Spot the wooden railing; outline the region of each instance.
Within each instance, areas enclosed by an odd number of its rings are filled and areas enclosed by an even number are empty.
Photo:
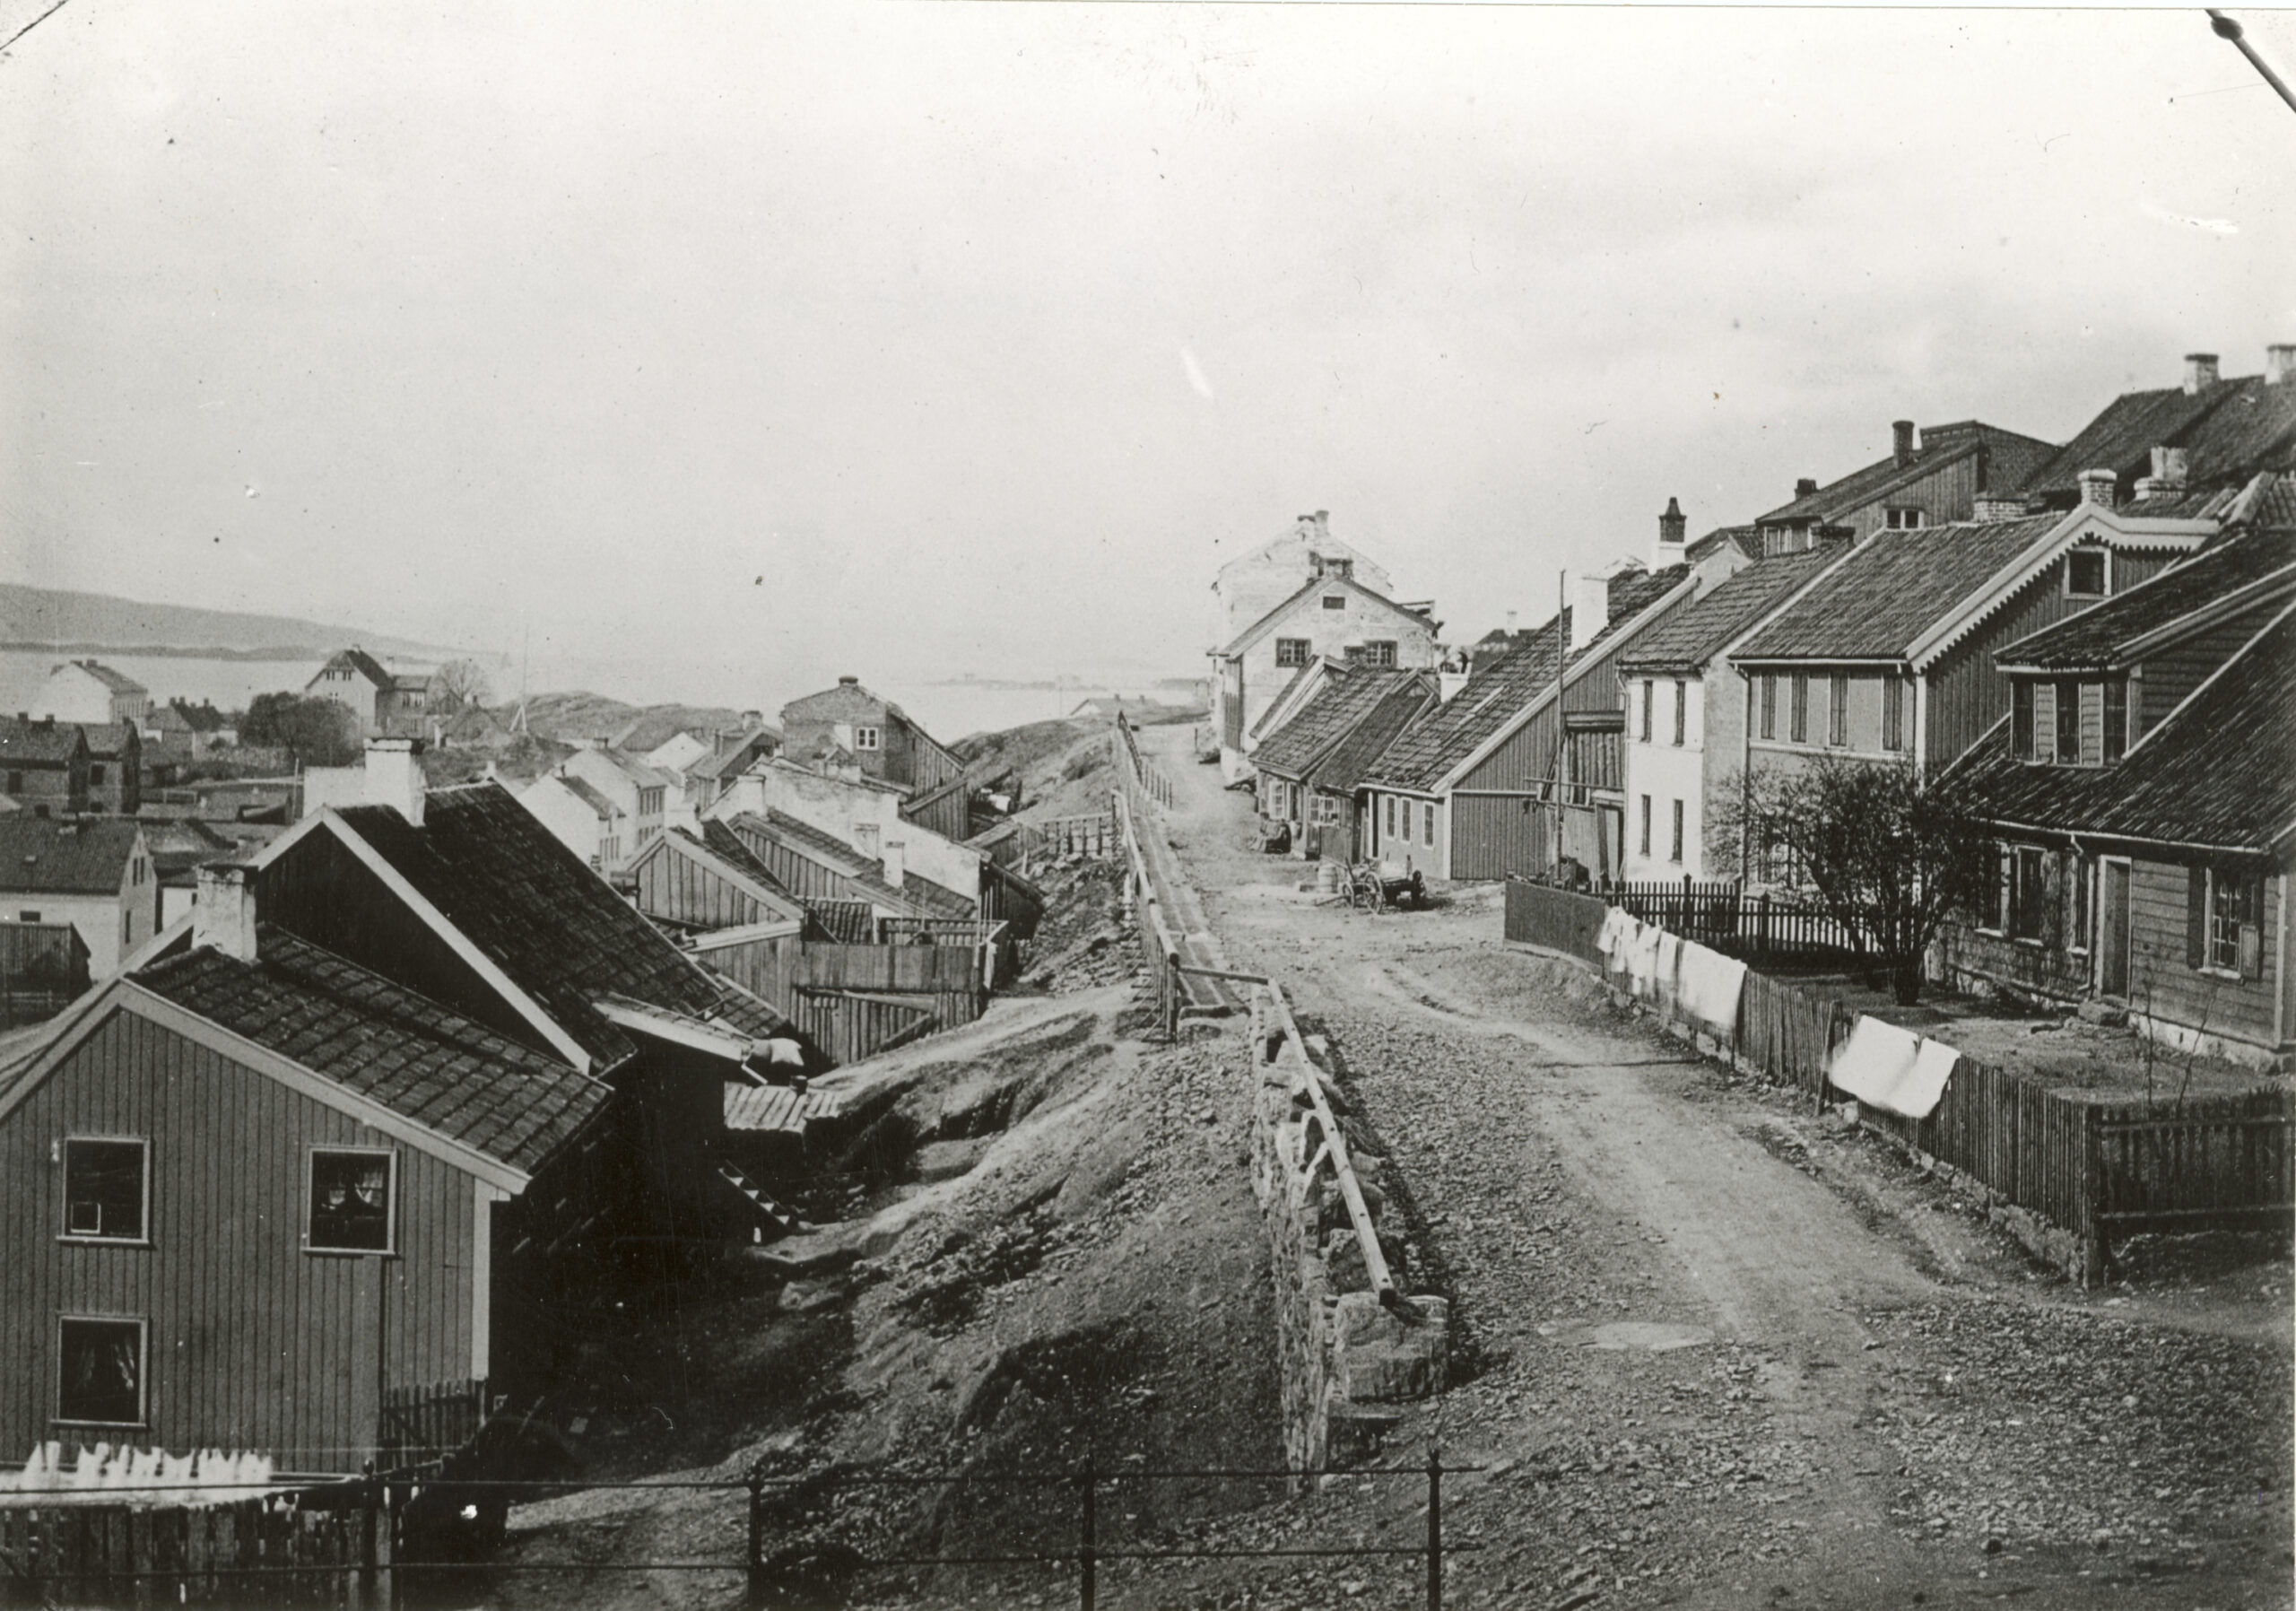
[[[1764,893],[1750,894],[1733,884],[1697,884],[1686,878],[1681,882],[1613,884],[1600,892],[1602,898],[1647,923],[1654,923],[1683,937],[1744,958],[1855,958],[1866,953],[1858,936],[1822,907]]]
[[[1119,712],[1115,723],[1123,753],[1120,758],[1120,768],[1128,772],[1143,791],[1159,806],[1169,809],[1173,805],[1173,788],[1170,779],[1141,753],[1135,730],[1126,718]]]

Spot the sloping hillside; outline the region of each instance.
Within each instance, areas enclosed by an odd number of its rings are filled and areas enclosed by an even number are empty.
[[[627,746],[642,752],[665,740],[672,732],[683,727],[703,731],[739,727],[743,712],[728,708],[668,703],[641,707],[585,691],[534,694],[526,701],[527,729],[538,736],[569,744],[614,737],[635,722],[642,722]],[[514,701],[500,710],[506,720],[517,710]]]
[[[62,649],[67,652],[192,649],[269,658],[317,658],[355,642],[382,656],[444,659],[466,652],[448,647],[300,619],[132,600],[106,595],[0,583],[0,646]]]

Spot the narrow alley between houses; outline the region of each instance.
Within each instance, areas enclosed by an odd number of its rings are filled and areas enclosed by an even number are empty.
[[[1613,1010],[1599,980],[1575,963],[1501,944],[1498,885],[1437,885],[1431,910],[1367,914],[1318,898],[1311,865],[1242,848],[1251,808],[1169,727],[1143,736],[1176,788],[1166,826],[1230,962],[1282,980],[1388,1161],[1423,1277],[1452,1304],[1452,1385],[1410,1419],[1387,1455],[1474,1467],[1446,1516],[1454,1536],[1489,1544],[1452,1568],[1460,1603],[1545,1606],[2024,1603],[2028,1605],[2277,1606],[2287,1566],[2288,1267],[2228,1258],[2180,1281],[2085,1292],[2038,1267],[1944,1187],[1801,1099],[1756,1086]]]

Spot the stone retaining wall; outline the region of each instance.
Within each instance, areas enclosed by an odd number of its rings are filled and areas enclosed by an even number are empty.
[[[1342,1469],[1376,1456],[1384,1435],[1401,1421],[1404,1403],[1431,1397],[1443,1387],[1448,1366],[1448,1304],[1439,1297],[1413,1297],[1385,1307],[1371,1288],[1360,1243],[1328,1159],[1318,1163],[1321,1126],[1305,1082],[1320,1076],[1291,1037],[1273,1033],[1257,1017],[1251,1042],[1255,1088],[1252,1161],[1253,1182],[1271,1244],[1287,1465],[1304,1473]],[[1352,1162],[1383,1252],[1397,1267],[1404,1250],[1400,1236],[1384,1223],[1383,1160],[1356,1152]],[[1344,1097],[1326,1081],[1326,1100],[1345,1125]]]

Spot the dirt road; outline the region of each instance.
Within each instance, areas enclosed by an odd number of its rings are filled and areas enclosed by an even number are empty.
[[[1454,1569],[1457,1604],[1908,1605],[2014,1598],[2027,1605],[2287,1606],[2290,1589],[2288,1264],[2228,1264],[2176,1289],[2084,1294],[2033,1267],[1940,1189],[1869,1142],[1739,1081],[1611,1009],[1593,980],[1571,965],[1504,946],[1495,889],[1440,890],[1436,911],[1373,917],[1316,904],[1303,864],[1241,849],[1250,804],[1187,758],[1184,729],[1150,730],[1179,792],[1170,823],[1210,923],[1235,964],[1285,980],[1309,1028],[1326,1032],[1351,1090],[1401,1171],[1420,1274],[1453,1297],[1462,1379],[1411,1428],[1405,1454],[1437,1438],[1448,1462],[1488,1465],[1451,1505],[1453,1532],[1486,1546]],[[1408,1502],[1341,1495],[1376,1533],[1407,1533]]]

